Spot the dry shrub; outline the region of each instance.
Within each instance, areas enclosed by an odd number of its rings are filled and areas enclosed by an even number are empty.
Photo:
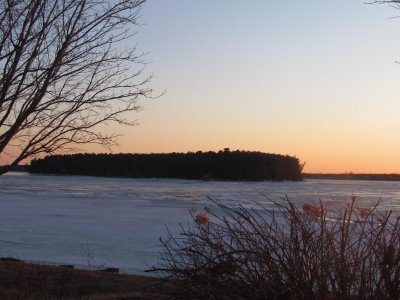
[[[297,209],[289,199],[284,207],[279,205],[273,210],[260,206],[254,209],[248,209],[243,207],[231,208],[218,201],[213,201],[214,210],[199,215],[192,212],[194,225],[186,227],[181,226],[182,233],[177,237],[168,232],[168,237],[160,239],[163,247],[160,263],[151,270],[165,272],[171,279],[177,279],[179,286],[178,293],[173,297],[187,299],[368,299],[400,299],[400,250],[399,217],[392,211],[379,211],[376,205],[369,209],[356,207],[356,197],[352,197],[351,203],[344,210],[333,210],[325,208],[321,201],[318,206],[307,204]]]

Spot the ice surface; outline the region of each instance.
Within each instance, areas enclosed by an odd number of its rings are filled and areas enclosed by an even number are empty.
[[[320,199],[332,205],[344,205],[353,194],[359,196],[361,205],[368,206],[382,197],[382,208],[398,209],[400,202],[400,182],[321,180],[307,180],[300,182],[250,182],[204,181],[165,179],[143,179],[109,178],[77,176],[46,176],[10,172],[0,177],[0,256],[10,256],[38,262],[65,264],[72,264],[82,267],[116,267],[127,273],[140,273],[157,262],[159,255],[158,238],[166,234],[165,225],[173,232],[179,233],[179,223],[185,224],[191,221],[187,208],[202,210],[205,206],[212,206],[209,198],[220,200],[230,206],[243,205],[247,207],[255,207],[256,202],[272,208],[275,202],[282,202],[287,195],[296,205],[305,202],[315,203]]]

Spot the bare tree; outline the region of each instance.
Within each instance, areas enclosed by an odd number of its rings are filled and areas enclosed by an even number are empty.
[[[396,9],[400,9],[400,0],[378,0],[374,1],[370,1],[365,3],[368,4],[391,4],[389,5]]]
[[[147,87],[149,77],[144,75],[143,70],[144,64],[141,60],[142,54],[137,55],[134,46],[128,44],[130,37],[134,34],[131,30],[133,25],[137,25],[138,14],[145,0],[1,0],[0,8],[0,155],[14,154],[11,165],[15,165],[26,158],[41,154],[76,148],[78,144],[95,143],[108,147],[116,143],[117,134],[104,135],[95,127],[102,123],[115,122],[120,124],[133,125],[134,121],[127,120],[124,113],[139,110],[138,97],[151,97],[151,89]],[[0,174],[4,173],[7,169],[1,169]]]
[[[383,0],[381,1],[377,1],[367,2],[371,4],[375,3],[382,4],[388,3],[393,4],[400,3],[400,0]]]

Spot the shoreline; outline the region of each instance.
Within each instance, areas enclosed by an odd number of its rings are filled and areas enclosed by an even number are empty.
[[[262,180],[245,180],[247,179],[237,180],[213,179],[214,178],[206,179],[191,179],[185,178],[163,177],[140,177],[118,176],[91,175],[77,174],[44,173],[32,173],[28,171],[12,170],[7,173],[16,173],[21,175],[26,174],[33,176],[43,176],[58,177],[62,176],[75,177],[85,177],[106,178],[127,179],[160,180],[182,180],[206,182],[296,182],[300,182],[309,179],[334,180],[349,180],[372,181],[400,181],[400,174],[396,173],[303,173],[303,178],[300,180],[268,180],[270,179]]]
[[[174,285],[171,280],[159,277],[136,275],[120,274],[105,270],[101,271],[96,271],[76,269],[69,266],[58,266],[44,265],[12,259],[3,258],[0,262],[0,280],[2,284],[0,295],[0,299],[63,299],[67,298],[76,299],[143,299],[152,300],[169,298],[174,289]]]
[[[371,181],[400,181],[400,174],[394,173],[383,174],[373,173],[304,173],[304,179],[313,179],[336,180],[350,180]]]

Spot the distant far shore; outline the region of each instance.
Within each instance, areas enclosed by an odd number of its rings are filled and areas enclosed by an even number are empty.
[[[302,179],[316,179],[339,180],[359,180],[382,181],[400,181],[400,174],[396,173],[302,173]],[[10,171],[17,172],[29,172],[29,165],[14,166]],[[64,175],[78,175],[76,174],[71,174],[49,173],[42,173],[40,174],[56,176]],[[108,177],[125,178],[129,176],[120,176],[100,175],[102,177]],[[218,179],[206,178],[199,178],[202,180],[211,180],[218,181]],[[87,175],[90,176],[99,176],[99,175]]]
[[[360,180],[383,181],[400,181],[400,174],[394,173],[384,174],[362,173],[343,173],[339,174],[329,173],[304,173],[304,179],[320,179],[343,180]]]

